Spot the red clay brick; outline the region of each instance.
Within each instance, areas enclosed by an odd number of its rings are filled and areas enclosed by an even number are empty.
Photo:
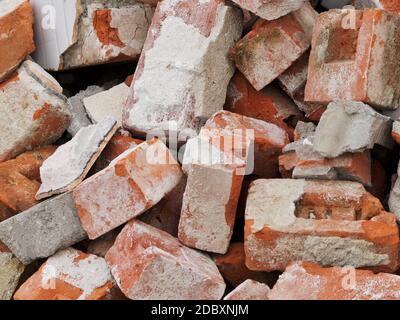
[[[21,62],[31,53],[35,50],[35,46],[33,38],[33,14],[31,6],[28,0],[6,0],[0,2],[0,82],[1,82],[16,69]]]
[[[325,266],[350,266],[367,268],[377,271],[387,271],[392,272],[398,269],[399,233],[394,215],[384,211],[378,199],[366,192],[362,185],[354,182],[282,179],[256,180],[250,188],[246,211],[245,241],[246,265],[252,270],[284,270],[291,261],[303,260],[318,263]]]
[[[74,199],[83,227],[87,232],[91,240],[98,237],[141,214],[156,204],[170,191],[178,184],[182,176],[182,172],[179,165],[166,147],[160,140],[154,139],[143,143],[135,148],[127,151],[115,160],[105,169],[81,183],[73,192]]]
[[[254,174],[264,177],[276,177],[278,170],[278,158],[281,153],[283,148],[289,143],[289,138],[287,133],[282,129],[274,124],[226,111],[222,111],[217,113],[210,118],[202,129],[200,135],[210,135],[214,134],[221,135],[225,132],[231,134],[236,134],[242,132],[246,137],[251,137],[248,133],[246,136],[246,130],[249,130],[254,133],[254,164]]]
[[[364,102],[379,108],[396,109],[400,104],[400,92],[394,90],[400,80],[400,65],[396,59],[400,48],[400,42],[396,26],[400,23],[400,15],[380,10],[368,9],[363,11],[341,10],[332,10],[322,13],[317,20],[312,39],[312,50],[310,55],[308,79],[305,92],[305,100],[311,102],[328,103],[335,100],[350,100]],[[347,26],[346,22],[354,16],[355,26]]]
[[[285,271],[269,294],[270,300],[400,300],[400,276],[383,273],[375,274],[371,271],[336,267],[328,268],[324,268],[313,263],[305,262],[293,262]]]
[[[14,300],[103,300],[112,298],[111,294],[115,284],[108,267],[104,259],[94,255],[90,255],[74,249],[70,248],[58,252],[47,260],[36,273],[31,276],[17,291],[14,296]]]
[[[0,221],[5,220],[16,214],[26,210],[33,206],[37,203],[35,196],[40,186],[40,178],[39,169],[45,160],[53,154],[56,149],[54,146],[47,146],[36,150],[24,153],[19,156],[15,159],[0,163]]]
[[[259,91],[255,90],[242,74],[237,71],[232,79],[228,88],[227,100],[224,109],[241,115],[275,124],[285,130],[288,134],[291,140],[293,140],[293,128],[286,123],[285,120],[291,117],[300,117],[301,114],[294,103],[282,92],[274,85],[270,85]]]
[[[106,260],[117,283],[127,297],[134,300],[141,299],[149,300],[160,299],[197,300],[220,299],[225,292],[225,284],[215,265],[208,256],[180,244],[178,240],[167,233],[135,220],[132,220],[126,225],[113,246],[106,255]]]
[[[271,289],[266,285],[262,283],[257,282],[253,280],[247,280],[244,282],[226,296],[223,300],[269,300],[268,296]]]
[[[276,20],[268,21],[260,19],[255,24],[252,30],[242,39],[237,43],[234,49],[231,53],[238,69],[246,77],[256,90],[260,90],[269,84],[287,69],[308,49],[311,43],[312,30],[317,14],[308,2],[299,10],[289,14]]]

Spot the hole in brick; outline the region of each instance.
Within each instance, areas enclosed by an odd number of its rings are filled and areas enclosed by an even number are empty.
[[[318,220],[343,220],[347,221],[366,220],[362,217],[361,210],[357,208],[346,206],[342,207],[322,205],[319,203],[313,203],[308,201],[304,201],[304,199],[301,199],[295,203],[295,216],[298,218]],[[369,218],[365,219],[369,221]]]
[[[334,30],[330,33],[329,40],[328,49],[327,47],[326,63],[350,61],[355,60],[357,49],[357,45],[358,39],[359,29],[346,29],[340,28]]]

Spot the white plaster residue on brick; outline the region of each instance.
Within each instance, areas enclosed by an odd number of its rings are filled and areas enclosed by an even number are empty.
[[[43,269],[42,276],[42,287],[50,286],[53,279],[61,279],[69,284],[82,290],[82,293],[78,300],[84,300],[92,294],[94,290],[107,284],[107,282],[113,281],[110,271],[104,259],[96,256],[92,255],[80,260],[75,260],[79,257],[80,252],[71,248],[69,248],[59,252],[47,260]]]
[[[154,129],[167,130],[172,127],[180,129],[189,128],[198,131],[199,119],[206,118],[222,108],[225,99],[228,82],[234,70],[233,65],[222,50],[227,50],[234,42],[239,34],[239,30],[241,25],[235,10],[226,6],[218,6],[215,24],[209,37],[205,37],[195,26],[185,23],[183,19],[169,14],[161,23],[160,33],[156,38],[151,49],[146,52],[144,68],[140,77],[134,82],[134,90],[137,101],[130,113],[128,122],[138,130],[144,132]],[[168,5],[164,2],[162,7]],[[211,62],[213,67],[209,67]]]
[[[254,233],[263,229],[266,225],[278,230],[288,226],[295,222],[296,218],[295,213],[296,207],[295,203],[304,195],[305,180],[277,179],[271,179],[269,180],[259,180],[255,181],[250,189],[247,202],[246,215],[246,220],[253,220],[252,231]]]
[[[105,120],[97,124],[83,128],[75,135],[73,139],[58,148],[52,156],[45,161],[40,169],[40,173],[42,184],[38,192],[38,196],[44,193],[54,192],[68,187],[77,183],[77,181],[84,178],[83,175],[88,172],[89,167],[94,161],[94,157],[98,156],[105,145],[106,140],[109,139],[116,128],[116,121],[112,118],[106,118]]]

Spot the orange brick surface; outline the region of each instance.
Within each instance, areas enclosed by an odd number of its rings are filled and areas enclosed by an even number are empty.
[[[278,282],[270,292],[269,295],[270,300],[400,300],[400,277],[396,275],[383,273],[375,274],[370,271],[340,267],[324,268],[315,264],[307,262],[295,262],[289,266],[280,278]]]
[[[399,233],[394,214],[385,212],[379,200],[366,192],[362,185],[354,182],[281,179],[256,180],[250,188],[246,211],[245,241],[246,265],[252,270],[284,270],[290,262],[300,260],[310,261],[326,266],[350,266],[368,268],[378,271],[395,271],[398,267]]]
[[[400,80],[400,64],[396,61],[397,53],[400,47],[400,43],[396,26],[400,23],[400,16],[386,11],[374,9],[368,9],[363,11],[341,10],[332,10],[319,15],[313,32],[312,49],[309,62],[308,77],[305,93],[305,100],[311,102],[328,103],[335,100],[350,100],[364,102],[381,109],[396,109],[400,104],[400,95],[396,90],[392,90]],[[346,22],[354,16],[354,25],[347,26]]]
[[[81,183],[73,192],[74,201],[83,227],[87,232],[90,239],[94,239],[113,229],[144,212],[159,202],[165,194],[172,190],[179,182],[182,176],[182,172],[179,166],[163,143],[156,138],[140,145],[117,158],[110,166]]]

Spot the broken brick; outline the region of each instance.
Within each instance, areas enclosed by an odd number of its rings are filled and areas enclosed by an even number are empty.
[[[285,271],[269,294],[270,300],[400,300],[400,293],[398,289],[400,285],[400,277],[396,275],[384,273],[374,274],[373,272],[366,270],[353,269],[348,267],[340,267],[324,268],[313,263],[307,262],[293,262]]]
[[[173,158],[166,146],[159,139],[153,139],[139,145],[135,148],[128,150],[113,161],[108,167],[81,183],[73,192],[76,207],[83,227],[87,232],[90,239],[95,239],[120,225],[141,214],[155,205],[170,191],[178,184],[182,176],[182,172],[179,165]]]
[[[303,6],[306,1],[304,0],[249,0],[232,0],[242,8],[248,10],[253,13],[262,18],[268,20],[274,20],[286,15],[294,11],[298,10]]]
[[[52,156],[45,160],[40,169],[40,175],[42,183],[36,195],[36,199],[40,200],[61,193],[72,191],[77,185],[83,181],[90,169],[117,129],[117,122],[112,118],[108,118],[96,124],[83,128],[68,142],[57,149]]]
[[[159,2],[155,13],[135,75],[124,113],[123,126],[141,137],[153,131],[167,130],[178,132],[178,141],[184,141],[188,137],[194,137],[202,125],[212,114],[222,109],[225,101],[228,84],[234,72],[234,66],[228,58],[228,51],[239,38],[242,31],[242,20],[239,9],[228,6],[218,0],[201,1],[197,0],[183,1],[167,1]]]
[[[264,177],[275,177],[278,171],[278,158],[286,144],[290,143],[289,142],[288,134],[275,124],[251,118],[230,112],[226,111],[221,111],[212,116],[203,127],[200,135],[213,135],[222,136],[226,133],[231,135],[240,134],[254,141],[254,174]]]
[[[140,55],[146,36],[154,10],[151,6],[133,1],[115,1],[109,0],[98,2],[91,1],[83,2],[71,1],[52,3],[47,0],[31,0],[35,18],[35,32],[37,48],[34,54],[35,59],[44,69],[56,71],[97,64],[119,61],[136,60]],[[55,12],[45,13],[41,10],[48,4],[52,4]],[[56,17],[48,16],[55,13]],[[48,28],[43,28],[43,24]]]
[[[299,58],[305,53],[310,46],[314,21],[318,15],[307,1],[302,8],[285,16],[273,21],[258,20],[248,34],[236,44],[234,49],[231,53],[238,69],[248,80],[256,90],[260,90],[269,84],[287,69]]]
[[[322,116],[320,121],[316,129],[313,147],[315,151],[326,157],[336,157],[346,152],[358,152],[373,148],[375,144],[379,144],[388,148],[392,148],[393,144],[390,134],[392,123],[391,119],[377,112],[369,106],[361,102],[345,101],[336,101],[329,104],[327,109]]]
[[[98,159],[95,164],[95,168],[98,172],[102,170],[109,166],[112,161],[120,155],[129,149],[131,149],[144,142],[142,140],[134,139],[129,134],[118,130],[110,140]]]
[[[227,101],[226,101],[224,109],[231,112],[275,124],[283,129],[288,133],[292,141],[293,139],[293,129],[284,121],[292,117],[300,117],[301,114],[294,103],[277,87],[273,85],[268,86],[260,91],[255,90],[242,74],[240,72],[236,72],[228,87]]]
[[[348,9],[342,10],[332,10],[322,13],[317,20],[313,35],[312,50],[310,56],[308,78],[305,93],[305,100],[311,102],[327,103],[337,100],[350,100],[364,102],[380,109],[396,109],[400,104],[400,91],[395,89],[400,80],[400,65],[397,59],[400,43],[397,36],[399,32],[397,27],[400,22],[400,16],[383,10],[367,9],[363,11],[356,11]],[[350,23],[354,20],[354,24]]]
[[[313,121],[319,121],[322,115],[326,108],[326,106],[322,104],[306,102],[304,99],[304,95],[305,87],[307,82],[308,70],[309,50],[298,59],[285,71],[277,78],[279,84],[286,93],[292,98],[294,102],[300,110],[304,112],[307,118]]]
[[[10,77],[7,81],[0,84],[0,112],[2,116],[0,118],[0,134],[2,138],[0,141],[0,162],[10,159],[27,150],[31,150],[37,147],[53,143],[61,136],[68,127],[70,123],[70,115],[67,104],[67,100],[62,94],[62,89],[55,79],[32,61],[25,61],[14,75]]]
[[[81,252],[72,248],[67,248],[57,253],[46,261],[35,274],[32,275],[17,291],[14,296],[14,300],[104,300],[110,297],[110,293],[115,284],[105,260],[103,258]]]
[[[236,287],[248,279],[272,285],[275,281],[277,277],[276,273],[259,272],[250,270],[246,267],[245,262],[245,257],[244,244],[241,242],[230,243],[230,245],[227,253],[223,255],[213,255],[213,259],[219,270],[222,275],[226,281],[234,287]]]
[[[347,180],[359,182],[366,186],[370,187],[372,183],[371,170],[371,159],[369,150],[363,152],[345,153],[335,158],[325,158],[316,152],[313,148],[314,137],[310,136],[306,138],[287,145],[284,149],[282,154],[279,158],[279,167],[282,177],[287,178],[296,178],[338,180]]]
[[[276,270],[283,271],[291,261],[303,260],[317,263],[326,266],[349,266],[367,268],[377,271],[395,271],[398,267],[399,234],[394,214],[385,212],[378,199],[366,192],[362,185],[354,182],[282,179],[256,180],[250,188],[247,204],[246,213],[245,242],[246,264],[251,270],[267,271]]]
[[[186,147],[183,164],[188,177],[183,199],[178,235],[179,240],[185,245],[206,251],[223,254],[227,252],[234,226],[237,205],[247,161],[242,158],[238,158],[228,150],[222,149],[212,143],[212,137],[201,136],[189,140]],[[232,138],[232,133],[220,136],[226,139]],[[243,147],[248,154],[248,145],[246,140]]]
[[[5,0],[0,2],[0,82],[4,81],[19,65],[27,56],[35,50],[35,45],[33,39],[33,16],[32,9],[28,0]]]
[[[90,86],[83,90],[82,90],[75,95],[69,98],[68,100],[71,107],[71,117],[72,115],[71,123],[68,129],[68,133],[73,136],[82,128],[91,125],[92,123],[89,118],[83,103],[83,99],[91,96],[100,92],[104,91],[104,89],[98,86]]]
[[[270,289],[267,285],[257,282],[253,280],[247,280],[241,284],[237,287],[224,298],[224,300],[269,300],[268,296]]]
[[[16,214],[26,210],[33,206],[37,203],[35,195],[40,186],[40,180],[39,169],[43,163],[57,148],[53,146],[47,146],[36,150],[27,152],[22,154],[15,159],[0,163],[0,222],[7,219]]]
[[[133,219],[124,228],[117,238],[115,243],[106,256],[106,260],[116,281],[123,293],[132,300],[142,299],[147,300],[217,300],[222,298],[225,290],[225,284],[214,263],[207,255],[181,245],[178,240],[167,233]]]
[[[109,117],[114,117],[117,121],[119,126],[123,125],[122,124],[122,118],[123,108],[128,97],[129,91],[129,86],[123,82],[119,85],[115,86],[108,90],[100,92],[90,96],[83,99],[83,103],[89,118],[93,123],[97,123],[102,121]]]

